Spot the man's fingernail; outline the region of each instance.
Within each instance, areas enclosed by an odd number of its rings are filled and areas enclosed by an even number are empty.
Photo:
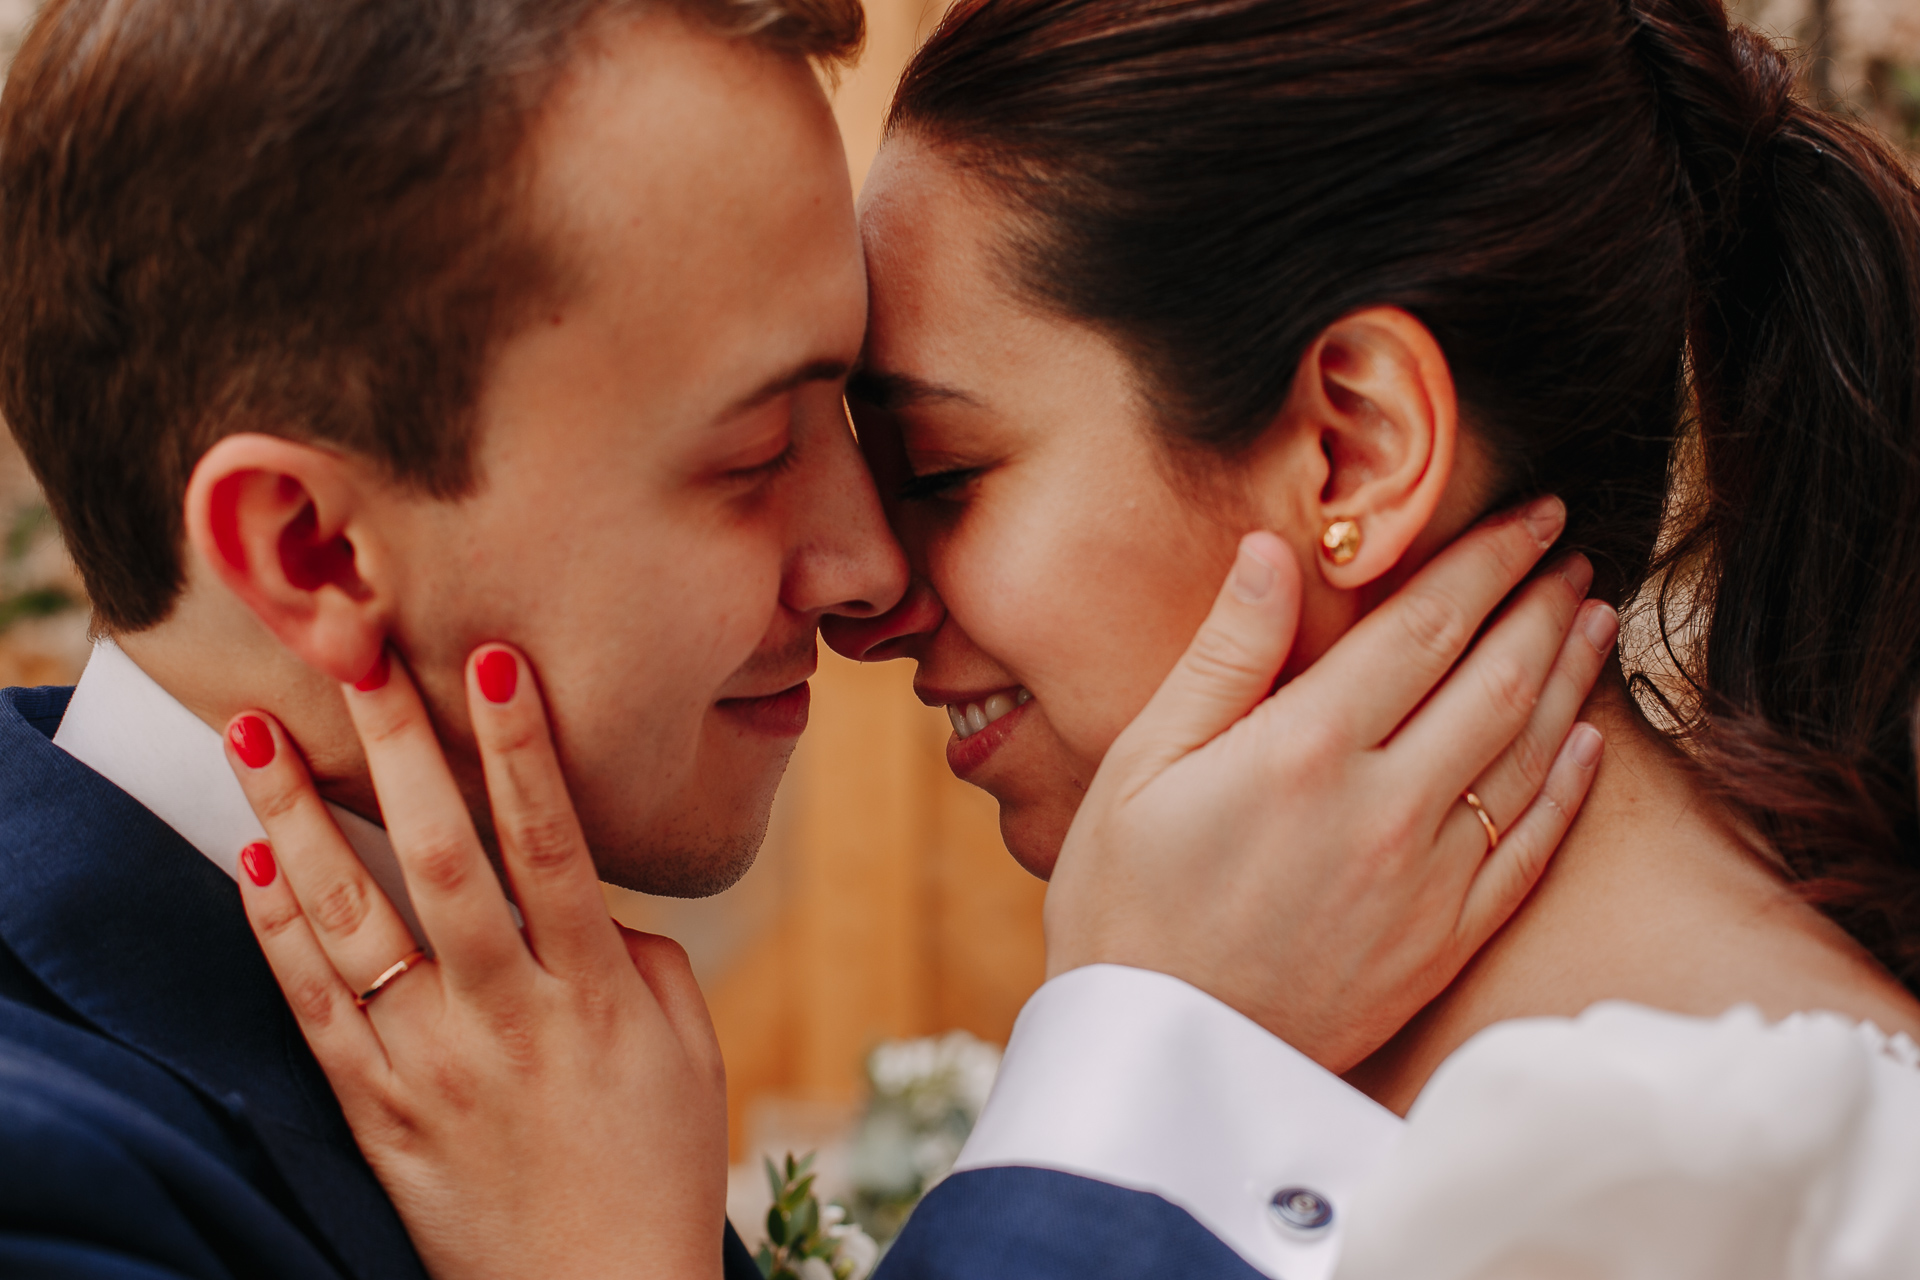
[[[1611,654],[1618,631],[1618,616],[1615,610],[1603,602],[1589,602],[1584,608],[1579,624],[1583,635],[1598,653]]]
[[[1570,734],[1569,749],[1574,760],[1583,768],[1591,768],[1599,761],[1603,746],[1603,736],[1593,725],[1581,723]]]
[[[1266,598],[1274,588],[1277,581],[1277,574],[1272,564],[1255,554],[1243,545],[1238,552],[1230,581],[1233,592],[1243,602],[1254,603]]]
[[[270,763],[275,757],[275,745],[271,731],[260,717],[245,714],[231,724],[228,733],[237,755],[249,768],[258,769]]]
[[[387,684],[390,674],[390,656],[387,647],[383,644],[372,667],[353,687],[360,692],[370,692],[378,690]]]
[[[1564,528],[1566,520],[1566,509],[1562,500],[1550,495],[1535,500],[1524,507],[1521,513],[1521,519],[1538,541],[1545,545],[1550,545]]]
[[[481,691],[489,702],[502,705],[513,697],[517,687],[518,665],[513,655],[503,650],[493,650],[482,656],[476,665],[476,677]]]
[[[277,866],[270,844],[264,841],[256,841],[244,847],[239,856],[240,864],[248,876],[256,886],[265,887],[273,881],[277,872]]]
[[[1584,596],[1593,581],[1593,569],[1590,561],[1583,555],[1577,553],[1568,557],[1557,566],[1555,570],[1572,588],[1577,594]]]

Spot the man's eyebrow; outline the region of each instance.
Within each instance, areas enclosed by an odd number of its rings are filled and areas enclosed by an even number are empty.
[[[847,397],[888,412],[930,403],[960,403],[978,407],[979,401],[969,393],[956,388],[926,381],[909,375],[862,368],[855,371],[848,380]]]
[[[725,416],[730,418],[754,409],[804,385],[817,382],[838,382],[847,377],[851,366],[847,361],[815,360],[776,377],[733,405]]]

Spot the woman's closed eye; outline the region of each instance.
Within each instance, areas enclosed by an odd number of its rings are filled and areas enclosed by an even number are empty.
[[[925,501],[951,497],[980,474],[982,467],[954,468],[909,477],[900,487],[897,498],[902,501]]]

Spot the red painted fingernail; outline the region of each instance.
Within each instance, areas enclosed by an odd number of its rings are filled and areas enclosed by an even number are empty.
[[[272,734],[265,722],[257,716],[246,715],[235,720],[229,728],[228,735],[239,757],[249,768],[258,769],[270,763],[274,758],[276,750]]]
[[[241,865],[250,879],[258,886],[265,887],[273,881],[277,872],[277,866],[270,844],[264,841],[256,841],[244,847],[239,856]]]
[[[388,649],[383,645],[373,666],[353,687],[360,692],[372,692],[384,687],[388,681],[390,673],[390,659]]]
[[[488,701],[499,705],[509,701],[516,691],[518,671],[517,662],[512,654],[501,650],[493,650],[482,656],[477,663],[476,674],[481,691]]]

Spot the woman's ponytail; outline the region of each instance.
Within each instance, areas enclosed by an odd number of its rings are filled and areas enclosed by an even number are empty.
[[[1789,64],[1765,39],[1728,25],[1719,0],[1635,0],[1636,48],[1656,87],[1663,128],[1675,151],[1693,287],[1688,332],[1699,471],[1678,477],[1680,533],[1662,553],[1662,630],[1674,626],[1673,608],[1704,623],[1675,649],[1698,697],[1686,718],[1696,754],[1718,791],[1748,820],[1806,890],[1911,986],[1920,980],[1920,817],[1916,813],[1913,707],[1920,690],[1920,192],[1905,165],[1868,130],[1795,101]]]

